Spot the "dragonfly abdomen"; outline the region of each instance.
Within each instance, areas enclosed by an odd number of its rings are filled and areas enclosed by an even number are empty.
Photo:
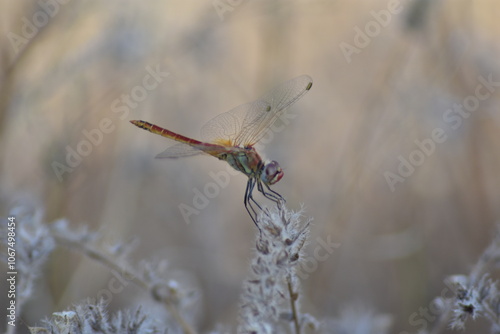
[[[194,139],[183,136],[174,132],[148,122],[140,120],[132,120],[131,123],[141,128],[150,132],[173,140],[191,145],[198,145],[203,144],[202,142]]]

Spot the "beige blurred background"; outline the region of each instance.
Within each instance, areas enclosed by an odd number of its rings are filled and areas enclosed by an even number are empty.
[[[275,85],[304,73],[315,79],[311,91],[290,109],[291,122],[260,150],[267,157],[280,162],[286,176],[272,188],[287,198],[288,207],[314,219],[307,253],[312,258],[319,238],[341,244],[302,281],[302,309],[320,319],[336,317],[350,307],[393,315],[392,333],[422,329],[408,320],[411,314],[428,305],[444,289],[443,280],[448,275],[468,272],[491,239],[499,218],[500,182],[500,87],[496,87],[467,117],[455,115],[451,123],[449,109],[475,95],[481,77],[500,81],[498,1],[489,0],[471,1],[403,1],[384,25],[377,22],[373,13],[389,12],[388,1],[266,1],[218,2],[226,5],[216,8],[213,1],[70,1],[55,8],[44,8],[37,2],[0,0],[1,69],[0,124],[0,176],[2,216],[13,204],[38,202],[44,209],[47,223],[65,217],[76,227],[86,224],[104,234],[109,242],[139,240],[133,259],[163,259],[201,293],[194,314],[196,328],[206,332],[221,323],[232,326],[237,322],[239,297],[243,280],[248,274],[256,230],[242,203],[247,178],[233,175],[228,184],[186,223],[178,207],[182,204],[193,206],[195,192],[214,180],[209,174],[227,170],[225,163],[209,157],[169,160],[153,159],[172,142],[134,127],[127,121],[140,118],[197,139],[202,125],[217,114],[258,98]],[[109,280],[110,271],[78,254],[61,250],[54,253],[39,284],[40,292],[26,308],[22,319],[29,325],[86,297],[93,297]],[[432,138],[432,131],[442,128],[446,136],[414,171],[391,189],[383,173],[398,173],[399,156],[407,160],[418,147],[414,142]],[[131,285],[112,300],[112,310],[137,305],[147,298]],[[75,167],[58,174],[54,166],[66,165],[68,149],[75,149],[91,150]],[[140,90],[145,76],[154,69],[169,73],[152,90]],[[103,125],[108,130],[97,144],[82,148],[86,133]],[[483,320],[469,324],[467,333],[474,333],[489,326]],[[122,95],[134,93],[140,98],[127,107]],[[367,38],[355,37],[368,26],[374,29]],[[347,57],[342,50],[348,45],[357,49]],[[53,18],[39,13],[52,10]]]

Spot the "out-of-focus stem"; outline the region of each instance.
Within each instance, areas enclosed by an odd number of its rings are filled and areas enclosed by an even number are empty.
[[[287,276],[287,284],[290,297],[290,303],[295,330],[295,334],[300,334],[300,326],[298,318],[295,302],[297,299],[297,292],[296,294],[293,290],[291,275]]]

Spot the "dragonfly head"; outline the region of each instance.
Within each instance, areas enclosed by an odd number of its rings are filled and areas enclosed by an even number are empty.
[[[271,161],[264,166],[261,176],[260,176],[262,181],[267,184],[271,185],[276,183],[283,177],[284,173],[282,169],[276,161]]]

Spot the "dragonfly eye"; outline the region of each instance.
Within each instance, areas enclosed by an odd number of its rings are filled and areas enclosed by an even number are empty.
[[[279,165],[276,161],[271,161],[271,162],[265,165],[262,173],[261,178],[264,183],[272,185],[273,184],[277,182],[283,177],[284,173],[280,166]]]

